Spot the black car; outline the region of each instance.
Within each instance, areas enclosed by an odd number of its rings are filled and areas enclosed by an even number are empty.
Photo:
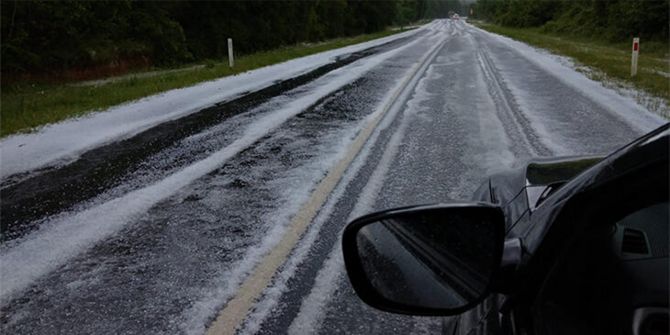
[[[351,283],[361,299],[370,305],[385,311],[416,315],[446,316],[444,331],[449,334],[488,333],[519,334],[668,334],[669,238],[669,123],[605,157],[578,157],[533,161],[520,170],[493,176],[477,190],[472,202],[400,208],[372,214],[356,219],[347,226],[343,235],[344,260]]]

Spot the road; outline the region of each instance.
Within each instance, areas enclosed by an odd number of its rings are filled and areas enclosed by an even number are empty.
[[[371,211],[392,207],[467,199],[488,174],[519,165],[531,157],[607,153],[663,123],[658,117],[627,107],[633,103],[592,83],[566,67],[529,58],[533,53],[461,21],[437,20],[412,35],[342,58],[334,63],[270,87],[160,125],[89,151],[68,164],[5,178],[2,182],[2,244],[0,248],[0,331],[10,334],[99,333],[106,334],[203,333],[210,329],[242,333],[348,334],[441,333],[443,319],[400,316],[377,311],[358,301],[344,274],[338,236],[347,221]]]

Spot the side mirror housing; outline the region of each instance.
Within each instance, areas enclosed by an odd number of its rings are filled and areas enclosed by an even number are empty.
[[[444,316],[462,313],[480,302],[489,294],[493,279],[501,264],[504,239],[504,215],[499,207],[482,203],[468,203],[409,207],[374,213],[354,220],[345,228],[342,240],[345,266],[354,290],[364,302],[379,309],[402,314]]]

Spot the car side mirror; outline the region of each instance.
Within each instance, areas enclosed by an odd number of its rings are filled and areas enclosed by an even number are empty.
[[[501,209],[488,204],[456,204],[410,207],[380,212],[364,216],[353,221],[344,230],[342,243],[346,269],[354,290],[364,302],[379,309],[391,312],[416,315],[454,315],[466,311],[484,299],[489,293],[493,278],[501,263],[504,239],[504,216]]]

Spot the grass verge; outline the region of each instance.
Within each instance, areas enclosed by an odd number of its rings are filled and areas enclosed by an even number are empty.
[[[201,82],[231,75],[317,53],[379,38],[401,32],[402,31],[389,29],[381,32],[352,37],[340,38],[312,44],[300,44],[243,56],[235,59],[235,67],[232,69],[228,67],[227,61],[207,61],[203,67],[194,67],[190,65],[187,69],[166,72],[144,77],[139,73],[135,76],[96,85],[76,85],[68,84],[50,85],[26,82],[2,88],[0,112],[0,138],[16,133],[28,131],[36,127],[89,113],[168,90],[190,86]]]
[[[640,54],[638,64],[638,74],[635,78],[630,76],[631,66],[631,51],[632,43],[608,43],[596,38],[568,36],[548,33],[539,28],[510,28],[478,21],[474,21],[473,24],[488,31],[515,39],[540,48],[546,49],[556,54],[567,56],[575,60],[579,69],[592,79],[604,82],[608,85],[612,85],[609,81],[613,79],[619,87],[633,87],[647,93],[653,97],[657,97],[664,101],[665,106],[655,106],[646,101],[637,100],[669,119],[670,115],[667,109],[670,104],[670,59],[668,43],[640,41]],[[580,67],[585,65],[586,69]]]

